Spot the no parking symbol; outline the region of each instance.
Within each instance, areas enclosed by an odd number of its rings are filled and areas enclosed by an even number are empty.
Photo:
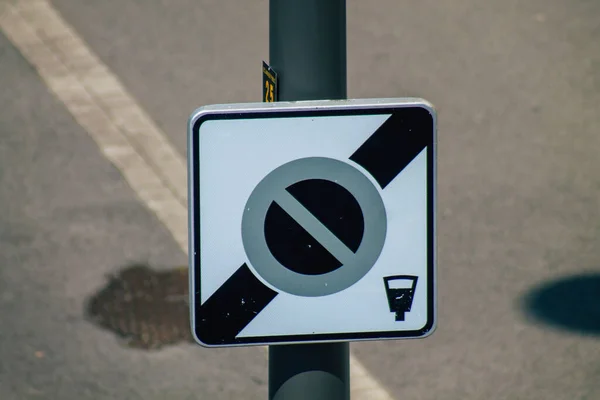
[[[362,278],[371,268],[380,254],[386,235],[386,221],[385,208],[376,188],[360,171],[341,161],[325,158],[306,158],[290,162],[276,169],[260,182],[249,198],[242,222],[242,238],[249,261],[263,278],[277,289],[297,296],[324,296],[344,290]]]

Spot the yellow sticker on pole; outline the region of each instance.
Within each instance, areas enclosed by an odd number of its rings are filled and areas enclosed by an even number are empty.
[[[263,77],[263,102],[277,102],[277,74],[267,63],[263,61],[262,75]]]

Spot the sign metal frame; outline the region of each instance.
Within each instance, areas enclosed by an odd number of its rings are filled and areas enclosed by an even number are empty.
[[[435,329],[437,320],[437,214],[436,209],[437,197],[436,192],[437,170],[437,129],[436,112],[432,105],[423,99],[415,98],[399,98],[394,99],[332,100],[262,103],[248,103],[205,106],[194,111],[188,122],[188,204],[189,280],[189,293],[191,329],[195,340],[204,347],[227,347],[276,344],[318,343],[396,339],[424,338],[432,334]],[[201,262],[199,229],[200,225],[199,138],[200,126],[206,121],[219,120],[269,118],[312,117],[381,114],[391,113],[400,108],[423,108],[429,112],[432,122],[431,140],[428,144],[427,172],[427,323],[422,329],[414,331],[405,331],[399,330],[382,332],[328,333],[236,338],[232,341],[220,343],[210,343],[202,342],[197,334],[198,310],[201,301],[200,288]],[[241,265],[246,260],[240,260]]]

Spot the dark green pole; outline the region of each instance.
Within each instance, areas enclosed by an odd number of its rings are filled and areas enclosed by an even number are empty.
[[[278,101],[286,101],[332,99],[345,99],[347,95],[346,70],[346,0],[270,0],[269,25],[270,64],[278,75]],[[335,343],[269,346],[269,400],[346,400],[350,399],[349,343]]]
[[[270,0],[269,25],[270,23],[269,38],[270,64],[278,75],[278,101],[337,99],[345,99],[347,94],[346,73],[346,7],[345,0]]]
[[[269,400],[350,400],[349,355],[349,347],[348,342],[342,343],[306,344],[269,346]]]

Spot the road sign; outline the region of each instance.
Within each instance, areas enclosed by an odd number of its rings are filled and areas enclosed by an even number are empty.
[[[419,99],[382,99],[209,106],[197,110],[190,119],[189,134],[190,296],[192,330],[197,341],[204,346],[223,346],[424,337],[434,331],[436,310],[435,251],[435,112],[427,102]]]

